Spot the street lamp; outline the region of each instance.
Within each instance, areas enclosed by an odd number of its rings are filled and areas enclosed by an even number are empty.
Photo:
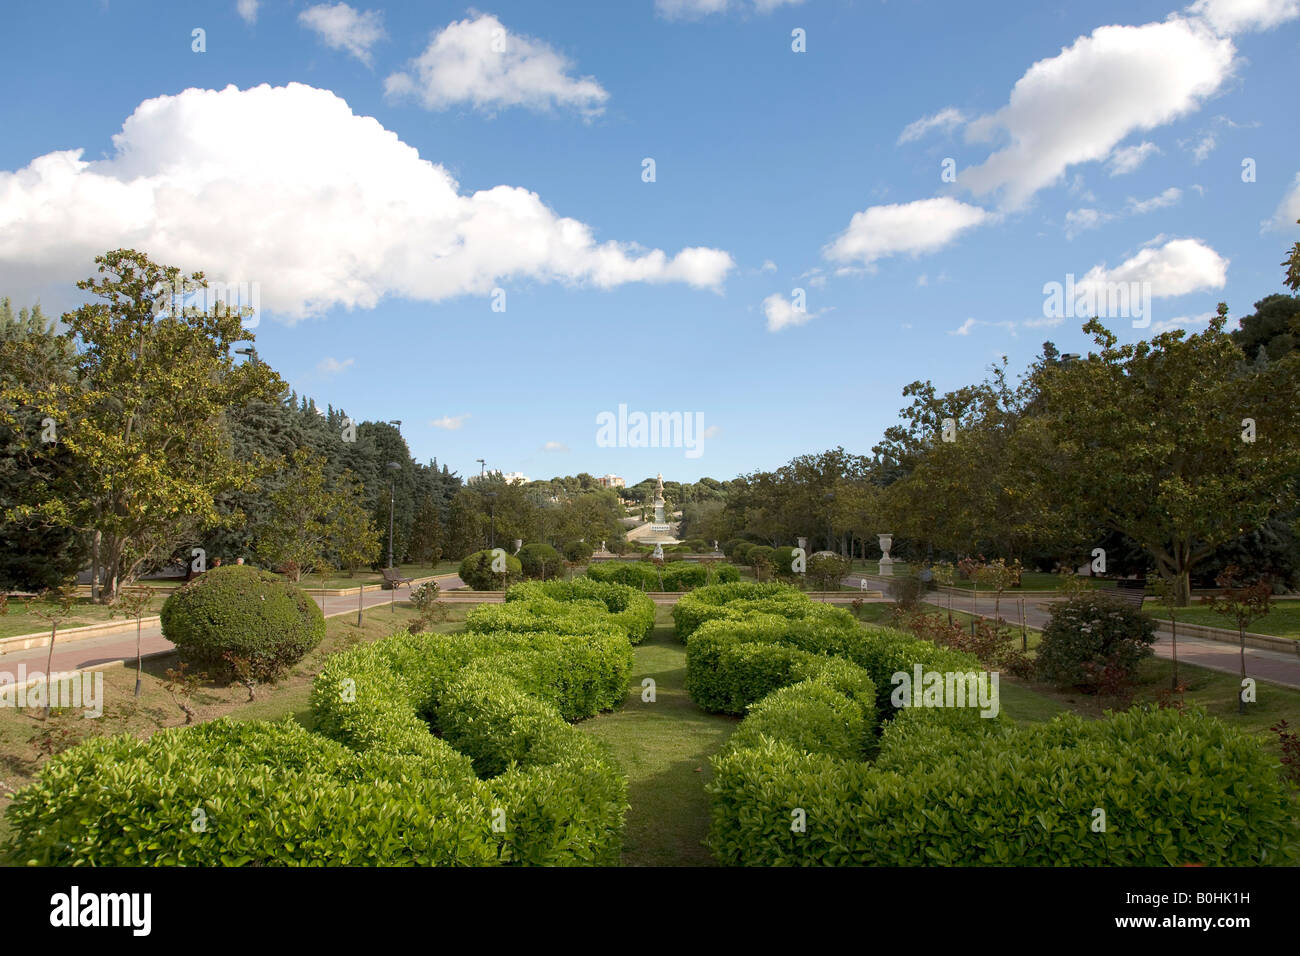
[[[390,461],[386,467],[392,473],[390,477],[390,521],[388,551],[388,568],[393,569],[393,542],[394,508],[395,484],[396,473],[401,469],[398,463]]]
[[[400,420],[388,420],[388,423],[394,425],[400,432],[400,427],[403,421]]]
[[[257,353],[255,347],[251,347],[246,348],[236,349],[234,353],[247,356],[251,362],[256,363],[257,361]]]

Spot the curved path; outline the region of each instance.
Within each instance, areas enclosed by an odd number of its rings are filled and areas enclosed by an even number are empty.
[[[58,674],[136,659],[136,635],[134,629],[105,636],[62,642],[56,638],[51,670]],[[23,666],[27,675],[45,672],[49,649],[47,645],[0,654],[0,671],[19,679],[19,666]],[[174,651],[174,645],[162,635],[160,623],[143,625],[140,635],[141,655],[146,658]],[[313,594],[313,598],[328,618],[357,613],[357,595],[325,596]],[[394,592],[376,587],[363,593],[364,608],[371,608],[389,604],[394,598]],[[456,574],[444,574],[433,577],[443,589],[464,587]],[[410,586],[397,589],[398,600],[404,590],[409,597]]]

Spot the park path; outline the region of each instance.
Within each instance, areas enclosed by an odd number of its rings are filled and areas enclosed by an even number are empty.
[[[738,723],[738,718],[705,712],[692,701],[685,689],[685,646],[677,641],[670,621],[660,612],[658,625],[647,640],[634,648],[634,663],[627,699],[622,707],[578,723],[577,728],[606,743],[628,777],[628,802],[622,859],[623,866],[715,866],[711,853],[703,845],[710,823],[709,798],[703,787],[712,777],[710,758],[719,751]],[[654,701],[646,700],[642,682],[647,677],[654,681]]]
[[[77,640],[56,640],[51,669],[54,673],[63,673],[136,659],[136,635],[134,630],[104,636]],[[24,665],[26,674],[45,673],[49,648],[47,643],[43,646],[0,654],[0,671],[18,679],[20,665]],[[144,658],[174,651],[174,645],[162,635],[160,623],[141,626],[140,652]],[[327,618],[357,613],[356,595],[312,596]],[[411,585],[392,591],[377,589],[363,592],[363,608],[372,608],[388,604],[395,598],[402,599],[402,590],[409,596]],[[463,583],[455,573],[433,576],[443,590],[463,587]]]
[[[1180,635],[1177,644],[1178,659],[1182,662],[1225,673],[1240,674],[1240,650],[1237,645],[1209,639]],[[1245,649],[1246,673],[1255,678],[1300,690],[1300,655],[1249,646]],[[1025,616],[1028,627],[1042,630],[1049,618],[1047,605],[1064,598],[1054,593],[1025,594]],[[994,615],[993,596],[984,592],[977,597],[973,594],[953,594],[951,606],[953,610],[991,619]],[[863,579],[872,588],[887,588],[889,578],[855,574],[843,582],[848,586],[860,587]],[[1172,658],[1173,648],[1167,628],[1162,627],[1153,648],[1154,653],[1166,659]],[[1004,594],[999,611],[1005,621],[1018,621],[1017,597]],[[947,593],[927,592],[926,602],[945,609],[949,606]]]

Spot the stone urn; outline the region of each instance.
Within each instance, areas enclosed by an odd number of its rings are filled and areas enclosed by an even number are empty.
[[[889,553],[892,546],[892,534],[878,534],[878,542],[882,552],[882,556],[879,561],[879,574],[882,576],[892,576],[892,567],[893,561]]]

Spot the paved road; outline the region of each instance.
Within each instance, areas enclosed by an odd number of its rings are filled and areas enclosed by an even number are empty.
[[[1203,638],[1180,636],[1177,645],[1178,659],[1183,662],[1226,673],[1240,674],[1240,651],[1237,645]],[[1300,689],[1300,655],[1254,647],[1246,647],[1246,674],[1258,679]],[[1050,602],[1064,599],[1054,594],[1025,595],[1025,618],[1029,627],[1041,630],[1047,622]],[[952,609],[988,618],[994,617],[993,596],[986,592],[980,595],[960,594],[952,596]],[[1004,595],[999,609],[1001,617],[1008,622],[1018,622],[1019,612],[1015,598]],[[1167,630],[1161,630],[1153,649],[1156,654],[1167,659],[1172,657],[1173,647]],[[947,609],[948,594],[930,591],[925,598],[928,603]],[[868,587],[886,588],[888,579],[866,576]],[[864,576],[856,574],[843,583],[858,588]]]
[[[134,660],[136,653],[136,636],[134,630],[100,637],[64,642],[56,641],[51,670],[57,673],[93,667],[125,660]],[[48,645],[0,654],[0,672],[7,673],[18,679],[20,665],[24,665],[27,674],[45,672],[49,650]],[[145,657],[170,652],[175,646],[162,635],[160,625],[156,624],[141,627],[140,653]],[[328,618],[357,613],[357,595],[323,596],[312,594],[313,598]],[[394,599],[403,600],[409,595],[410,586],[404,586],[395,592],[377,589],[365,591],[363,597],[365,609],[386,605]],[[442,590],[463,587],[463,583],[454,573],[435,576]]]

